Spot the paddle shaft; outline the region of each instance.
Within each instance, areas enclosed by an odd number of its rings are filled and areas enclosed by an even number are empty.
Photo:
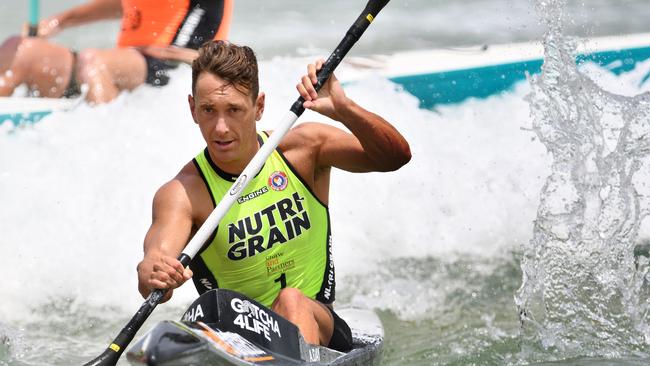
[[[289,112],[285,115],[269,138],[261,147],[233,184],[230,190],[219,202],[213,211],[186,246],[183,252],[179,255],[178,259],[185,267],[189,265],[192,259],[207,241],[221,220],[254,176],[258,173],[264,163],[288,131],[305,109],[303,105],[304,99],[300,96],[292,105]],[[365,31],[377,15],[390,0],[370,0],[361,14],[347,32],[345,36],[317,73],[318,82],[315,86],[316,90],[320,90],[323,85],[348,52]],[[167,290],[154,290],[145,301],[129,322],[121,331],[110,346],[97,358],[85,364],[85,366],[102,365],[115,365],[124,350],[134,337],[139,329],[160,302]]]
[[[30,0],[29,5],[29,25],[28,36],[37,36],[38,32],[39,12],[40,9],[39,4],[39,0]]]

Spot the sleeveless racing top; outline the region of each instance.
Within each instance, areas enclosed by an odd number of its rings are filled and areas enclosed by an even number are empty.
[[[172,45],[187,48],[198,49],[204,42],[214,39],[226,39],[233,7],[233,0],[122,0],[122,22],[121,31],[118,38],[118,47],[132,47],[153,45],[160,46]]]
[[[255,299],[267,306],[271,305],[282,287],[299,288],[306,296],[326,304],[333,303],[335,296],[335,286],[334,269],[331,256],[330,222],[328,208],[317,198],[280,151],[276,149],[224,217],[212,237],[189,265],[194,273],[193,280],[199,293],[218,287],[237,291]],[[193,161],[208,188],[214,205],[228,192],[237,177],[226,173],[213,163],[206,147]],[[268,136],[259,134],[258,140],[261,146]]]

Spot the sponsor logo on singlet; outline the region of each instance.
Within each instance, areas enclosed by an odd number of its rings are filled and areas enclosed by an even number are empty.
[[[275,245],[282,244],[299,236],[311,228],[311,222],[307,211],[303,204],[304,199],[297,192],[292,194],[291,198],[285,198],[249,216],[228,225],[228,243],[230,247],[227,254],[228,258],[235,261],[254,256],[271,248]],[[268,228],[268,238],[261,235],[263,228]]]
[[[295,262],[293,259],[283,260],[284,253],[280,252],[267,257],[266,258],[267,273],[267,277],[280,273],[285,272],[295,267]]]
[[[269,192],[269,190],[267,186],[262,187],[262,188],[252,192],[246,195],[244,195],[238,198],[237,202],[240,204],[249,201],[262,195],[268,192]]]
[[[327,282],[325,288],[324,286],[324,291],[323,295],[325,299],[330,300],[331,298],[335,283],[334,265],[333,261],[332,246],[332,239],[330,235],[328,239],[329,245],[328,244],[329,258],[330,261],[327,276]]]
[[[287,186],[288,182],[288,179],[285,173],[281,171],[276,171],[271,174],[268,181],[268,184],[271,188],[272,189],[276,191],[280,191],[284,190]]]

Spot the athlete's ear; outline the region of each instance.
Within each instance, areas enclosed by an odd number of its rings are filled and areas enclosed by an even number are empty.
[[[196,118],[195,111],[195,101],[192,95],[190,94],[188,94],[188,102],[189,106],[193,119],[195,123],[198,123]]]
[[[265,94],[261,91],[258,96],[255,105],[256,103],[256,121],[262,120],[261,119],[264,111],[265,105]]]

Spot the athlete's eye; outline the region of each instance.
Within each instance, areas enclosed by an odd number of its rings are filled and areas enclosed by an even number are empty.
[[[204,112],[207,113],[211,113],[215,110],[210,106],[204,106],[203,109]]]

